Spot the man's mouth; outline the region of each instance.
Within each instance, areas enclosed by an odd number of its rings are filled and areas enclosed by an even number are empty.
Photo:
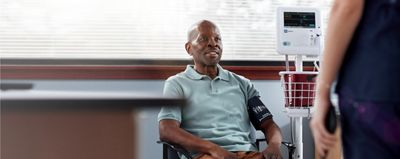
[[[220,54],[216,51],[208,51],[206,54],[206,56],[213,57],[218,57],[219,55]]]
[[[211,51],[207,51],[206,54],[214,54],[219,55],[219,51],[217,50],[209,50]]]

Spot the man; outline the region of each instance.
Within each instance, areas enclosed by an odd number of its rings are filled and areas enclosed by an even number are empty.
[[[170,96],[180,96],[188,99],[188,105],[183,108],[163,108],[158,115],[159,122],[160,140],[180,145],[191,152],[195,159],[236,159],[243,158],[260,159],[281,158],[280,147],[282,138],[280,130],[271,117],[264,118],[260,124],[255,126],[264,132],[266,138],[268,143],[268,147],[260,153],[251,141],[249,136],[251,132],[251,127],[247,107],[249,99],[259,98],[259,93],[250,82],[248,79],[225,70],[218,64],[221,58],[223,49],[220,32],[217,26],[209,20],[202,20],[194,25],[188,32],[188,42],[184,45],[188,54],[193,57],[194,62],[194,66],[188,65],[185,71],[173,76],[166,80],[164,90],[164,94]]]

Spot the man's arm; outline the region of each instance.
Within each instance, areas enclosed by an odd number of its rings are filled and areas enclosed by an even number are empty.
[[[264,133],[268,145],[266,149],[262,151],[262,155],[263,154],[265,159],[276,158],[282,158],[282,156],[280,152],[280,148],[282,140],[282,135],[280,129],[273,120],[272,118],[263,122],[260,127],[262,132]]]
[[[179,145],[183,147],[188,150],[192,150],[205,154],[209,155],[216,159],[233,159],[235,158],[234,154],[229,152],[225,150],[219,146],[209,141],[204,140],[198,137],[193,135],[181,128],[180,129],[180,124],[178,121],[171,119],[164,119],[159,122],[159,126],[160,140]]]

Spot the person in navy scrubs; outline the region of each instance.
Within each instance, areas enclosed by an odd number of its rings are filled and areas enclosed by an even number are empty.
[[[316,106],[317,110],[311,122],[311,126],[317,150],[320,155],[325,155],[335,144],[338,140],[333,134],[329,134],[324,125],[324,121],[330,102],[330,91],[333,82],[337,77],[337,83],[335,91],[338,95],[342,133],[341,139],[343,144],[344,158],[349,159],[383,158],[388,159],[400,158],[400,33],[400,0],[335,0],[332,9],[328,26],[325,48],[321,64],[321,69],[317,84]]]

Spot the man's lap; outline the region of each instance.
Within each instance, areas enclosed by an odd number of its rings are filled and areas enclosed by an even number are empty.
[[[233,152],[237,157],[239,159],[263,159],[263,157],[261,153],[260,152],[250,151],[246,152],[244,151],[240,151],[238,152]],[[196,159],[214,159],[214,158],[208,155],[204,154],[202,155],[201,155],[195,158]]]

